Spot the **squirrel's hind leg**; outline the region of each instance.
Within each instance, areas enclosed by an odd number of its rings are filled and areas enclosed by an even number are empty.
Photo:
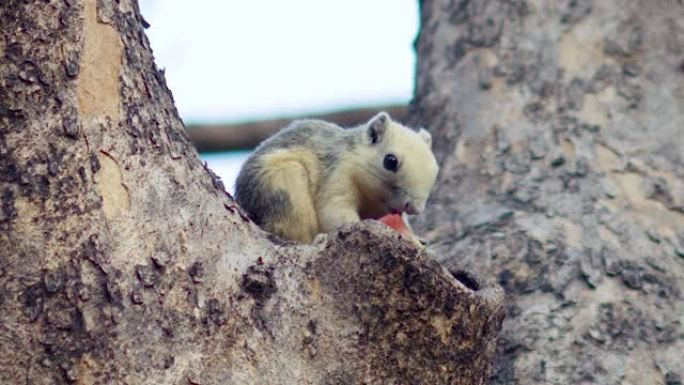
[[[280,202],[273,203],[285,205],[280,215],[275,216],[270,223],[265,224],[264,228],[284,238],[310,244],[318,232],[318,223],[312,196],[311,180],[309,170],[303,162],[295,157],[275,159],[266,168],[266,176],[270,190],[278,192],[281,196]]]

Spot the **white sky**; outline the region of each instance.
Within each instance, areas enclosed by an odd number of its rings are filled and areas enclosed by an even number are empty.
[[[159,68],[166,68],[166,77],[181,115],[187,123],[202,121],[217,122],[258,119],[283,115],[287,116],[346,107],[408,102],[413,91],[414,55],[412,44],[418,28],[417,0],[253,0],[243,1],[195,0],[140,0],[142,14],[151,25],[147,31]]]
[[[181,116],[186,123],[255,120],[278,116],[292,116],[351,107],[409,102],[413,91],[415,57],[412,45],[418,29],[418,0],[194,0],[140,0],[142,14],[151,25],[146,31],[151,43],[158,67],[165,69],[166,78]],[[202,155],[209,165],[224,181],[227,189],[232,192],[234,180],[247,153]]]

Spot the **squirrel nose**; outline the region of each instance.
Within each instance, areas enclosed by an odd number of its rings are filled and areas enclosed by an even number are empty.
[[[407,201],[405,204],[404,210],[407,214],[414,215],[418,214],[418,210],[416,208],[411,202]]]

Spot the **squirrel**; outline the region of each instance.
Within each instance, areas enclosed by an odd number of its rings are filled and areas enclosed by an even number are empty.
[[[393,121],[386,112],[380,112],[364,124],[351,128],[346,128],[321,120],[297,120],[261,143],[244,163],[235,183],[235,199],[255,223],[265,230],[286,239],[310,244],[317,234],[329,232],[342,225],[366,219],[378,219],[388,214],[419,214],[424,209],[429,194],[435,182],[439,168],[431,148],[432,136],[424,129],[415,130]]]

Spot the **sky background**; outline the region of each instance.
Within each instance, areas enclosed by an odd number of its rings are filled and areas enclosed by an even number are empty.
[[[415,57],[412,44],[418,30],[418,2],[414,0],[254,0],[244,1],[194,0],[140,0],[141,12],[151,26],[146,30],[158,67],[165,69],[167,83],[172,91],[179,113],[186,123],[220,123],[259,120],[283,116],[296,116],[346,108],[409,102],[413,91]],[[246,154],[202,155],[230,189],[241,162]]]

